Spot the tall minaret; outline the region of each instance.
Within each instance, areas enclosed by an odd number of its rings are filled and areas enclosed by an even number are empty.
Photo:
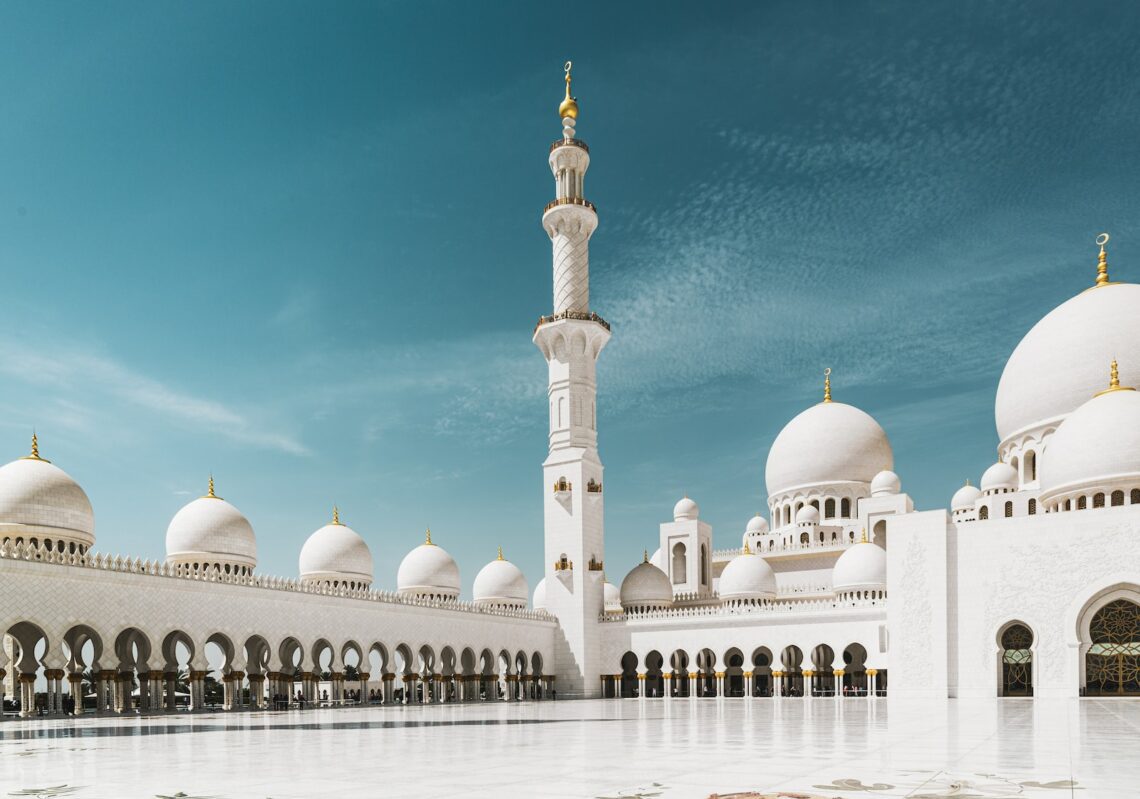
[[[546,206],[541,222],[553,244],[553,315],[541,317],[532,337],[549,364],[549,453],[543,465],[547,609],[559,619],[561,629],[553,663],[559,693],[569,697],[599,695],[602,670],[599,619],[603,609],[604,524],[602,482],[603,467],[597,451],[596,410],[596,359],[610,337],[609,325],[589,309],[588,242],[598,223],[594,206],[583,197],[583,181],[590,162],[587,144],[574,137],[579,108],[571,93],[571,62],[565,63],[566,96],[558,108],[564,135],[550,146],[549,164],[555,178],[556,198]]]

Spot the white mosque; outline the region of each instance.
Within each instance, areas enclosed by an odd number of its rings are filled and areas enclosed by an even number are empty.
[[[1006,364],[996,397],[997,463],[952,494],[949,509],[917,510],[894,470],[889,436],[869,413],[845,403],[826,372],[820,401],[786,423],[766,458],[767,514],[743,521],[740,548],[717,550],[696,501],[685,496],[618,588],[605,581],[604,473],[598,446],[595,362],[611,335],[610,326],[589,307],[588,245],[599,219],[583,190],[590,149],[575,133],[579,112],[567,63],[561,134],[548,153],[557,193],[541,217],[553,245],[553,311],[539,319],[532,338],[549,365],[549,451],[542,467],[546,571],[533,588],[502,552],[473,578],[472,601],[461,601],[461,570],[430,533],[400,564],[395,591],[375,588],[369,545],[333,511],[331,522],[313,533],[300,552],[297,579],[259,574],[255,532],[245,516],[217,493],[214,483],[168,522],[164,562],[109,555],[96,550],[93,507],[80,485],[42,455],[34,435],[30,454],[0,468],[0,674],[8,712],[147,713],[267,707],[270,703],[437,703],[604,696],[666,701],[712,697],[801,701],[823,696],[1099,696],[1140,695],[1140,392],[1140,285],[1110,281],[1103,237],[1094,282],[1047,314],[1027,333]]]

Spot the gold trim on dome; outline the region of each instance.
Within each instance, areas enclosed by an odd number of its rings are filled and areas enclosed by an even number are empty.
[[[1110,380],[1108,388],[1096,393],[1093,397],[1098,397],[1105,394],[1120,391],[1134,391],[1134,387],[1121,386],[1119,376],[1118,364],[1115,358],[1110,363]]]

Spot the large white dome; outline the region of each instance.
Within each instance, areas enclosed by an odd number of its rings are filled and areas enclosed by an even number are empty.
[[[373,560],[368,545],[359,534],[339,521],[339,514],[334,508],[334,521],[316,531],[308,538],[302,548],[299,559],[301,582],[345,584],[355,588],[365,588],[371,585],[373,578]]]
[[[1068,416],[1053,435],[1050,445],[1045,449],[1040,466],[1041,502],[1049,503],[1074,496],[1124,490],[1127,497],[1133,488],[1140,488],[1140,392],[1127,389],[1106,391],[1089,400]]]
[[[955,511],[972,510],[975,506],[976,501],[981,495],[981,491],[976,487],[967,483],[957,490],[953,496],[951,502],[951,510]]]
[[[1057,307],[1038,322],[1023,338],[1006,363],[996,395],[995,416],[998,434],[1003,444],[1025,433],[1039,431],[1058,424],[1064,416],[1078,408],[1105,385],[1105,366],[1115,357],[1122,364],[1121,376],[1123,385],[1140,386],[1140,285],[1119,283],[1086,290]]]
[[[397,588],[399,593],[409,595],[451,599],[457,598],[460,590],[460,578],[458,566],[452,557],[440,547],[432,543],[429,532],[425,543],[412,550],[401,562],[397,576]]]
[[[4,539],[22,538],[26,541],[34,537],[41,543],[50,539],[55,543],[60,540],[89,549],[95,543],[93,511],[88,497],[80,486],[62,470],[48,461],[38,458],[38,450],[36,455],[17,460],[0,467],[0,536]]]
[[[770,599],[776,596],[777,589],[775,573],[763,557],[746,550],[732,559],[724,568],[719,580],[718,589],[722,600],[743,600]]]
[[[893,468],[893,453],[885,432],[873,418],[858,408],[844,403],[825,401],[808,408],[790,421],[777,436],[769,453],[766,466],[766,483],[769,496],[774,497],[797,489],[823,484],[852,482],[869,484],[877,473]]]
[[[529,589],[525,577],[518,567],[504,558],[500,549],[498,558],[490,562],[480,570],[473,583],[473,601],[480,605],[526,608]]]
[[[697,520],[699,517],[699,506],[695,501],[685,496],[675,504],[673,512],[675,521]]]
[[[630,571],[623,581],[620,590],[620,602],[624,610],[653,610],[671,606],[673,601],[672,586],[666,573],[651,563],[647,559]]]
[[[864,590],[880,590],[886,588],[886,572],[887,558],[885,550],[876,544],[864,541],[849,548],[837,561],[833,570],[833,589],[837,594]]]
[[[214,494],[212,478],[209,493],[187,504],[171,519],[166,534],[166,558],[168,563],[197,565],[200,569],[215,566],[228,573],[234,568],[250,573],[256,565],[256,540],[253,529],[245,516],[232,505]]]

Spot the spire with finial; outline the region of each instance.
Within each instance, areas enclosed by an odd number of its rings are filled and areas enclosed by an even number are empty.
[[[747,540],[745,540],[742,550],[742,554],[752,554],[749,546]]]
[[[563,120],[569,119],[573,120],[577,119],[579,110],[577,105],[576,98],[572,96],[571,89],[572,75],[571,77],[572,62],[568,60],[564,64],[565,80],[565,97],[558,108],[559,118]]]
[[[868,543],[866,528],[864,526],[861,533],[861,543]]]
[[[824,397],[823,402],[828,403],[832,402],[830,378],[831,368],[827,367],[824,371],[825,378],[824,387]]]
[[[1104,286],[1110,283],[1107,266],[1105,246],[1111,237],[1106,233],[1102,233],[1095,239],[1100,248],[1098,257],[1097,276],[1095,286]]]
[[[503,553],[502,547],[500,544],[498,547],[498,551],[497,560],[501,561],[505,560]]]
[[[218,498],[215,492],[215,486],[214,479],[211,472],[208,479],[208,492],[205,498],[211,498],[218,499]]]
[[[434,545],[431,538],[431,533],[430,528],[426,528],[426,535],[425,544],[430,546]]]
[[[38,438],[35,430],[33,430],[30,453],[25,459],[40,461],[47,463],[51,462],[41,457],[38,445]]]
[[[1118,364],[1115,358],[1110,363],[1110,377],[1109,388],[1099,392],[1094,396],[1099,396],[1103,394],[1120,391],[1131,391],[1136,389],[1126,386],[1122,386],[1120,382]]]
[[[334,505],[332,519],[332,525],[341,525],[339,518],[339,511],[338,506]]]
[[[646,548],[646,550],[643,550],[643,563],[649,563],[648,553]]]
[[[964,485],[966,486],[970,486],[971,485],[970,480],[971,479],[967,478],[966,477]]]

